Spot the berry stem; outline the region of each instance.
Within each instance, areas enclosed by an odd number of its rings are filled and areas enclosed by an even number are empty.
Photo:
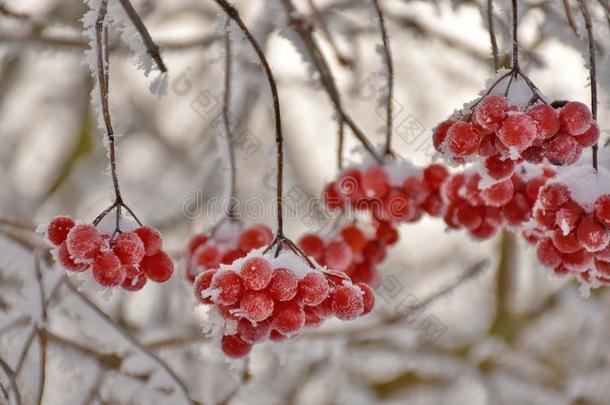
[[[338,134],[337,157],[337,166],[338,170],[342,170],[343,166],[343,156],[345,132],[345,121],[340,118],[338,124]]]
[[[512,22],[513,34],[512,38],[513,42],[513,46],[512,63],[513,71],[519,71],[519,50],[518,27],[519,22],[518,19],[518,5],[517,0],[512,0]]]
[[[237,9],[225,0],[215,0],[217,4],[221,7],[228,17],[236,23],[244,34],[254,49],[263,67],[263,69],[268,80],[273,100],[276,138],[277,156],[277,193],[276,197],[277,219],[277,239],[284,239],[283,222],[283,206],[282,202],[283,190],[283,140],[279,96],[276,82],[273,75],[271,68],[260,46],[257,41],[246,26],[241,18]]]
[[[387,156],[392,156],[391,144],[393,131],[393,114],[394,72],[394,68],[390,44],[383,13],[378,0],[372,0],[377,14],[379,22],[379,28],[381,33],[384,53],[384,59],[386,66],[388,76],[386,110],[386,141],[384,155]]]
[[[492,50],[494,70],[497,71],[500,67],[499,52],[497,40],[495,32],[494,16],[493,7],[493,0],[487,0],[487,8],[488,28],[490,39],[491,46]]]
[[[587,33],[589,49],[589,68],[590,76],[591,98],[591,110],[593,119],[597,122],[598,108],[597,77],[596,48],[596,44],[593,30],[593,26],[589,8],[584,0],[579,0],[581,10],[585,23]],[[592,148],[592,165],[597,173],[598,168],[598,144],[596,143]]]
[[[121,209],[125,208],[140,226],[142,224],[131,209],[123,203],[122,197],[119,184],[116,163],[116,158],[115,137],[109,107],[109,50],[108,27],[105,23],[107,11],[108,0],[102,0],[100,4],[98,16],[96,22],[96,40],[98,85],[100,90],[102,112],[107,134],[109,151],[110,167],[115,197],[113,204],[102,212],[93,222],[96,226],[111,210],[116,209],[115,227],[115,231],[111,237],[120,232],[119,225],[120,225]]]
[[[237,191],[236,184],[236,172],[237,172],[234,148],[232,140],[232,132],[230,126],[229,112],[231,103],[231,83],[232,61],[232,53],[230,35],[230,20],[228,18],[225,24],[225,36],[224,40],[225,54],[225,70],[224,83],[223,112],[223,118],[228,151],[230,171],[229,202],[227,216],[230,221],[237,221],[236,208]]]
[[[129,0],[119,0],[124,10],[132,23],[140,35],[149,54],[155,62],[159,70],[163,73],[167,72],[167,69],[160,54],[158,45],[152,39],[149,32]]]
[[[282,0],[284,7],[286,16],[292,28],[298,33],[307,49],[316,69],[320,76],[320,82],[325,89],[335,107],[336,112],[352,131],[359,141],[367,151],[378,163],[382,163],[383,159],[377,153],[374,147],[363,132],[349,115],[344,110],[340,94],[337,88],[335,79],[327,62],[312,34],[312,29],[310,25],[299,16],[297,10],[290,0]]]

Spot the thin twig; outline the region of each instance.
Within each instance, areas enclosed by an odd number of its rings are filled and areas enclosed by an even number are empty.
[[[11,389],[13,390],[16,405],[22,405],[20,391],[17,383],[16,374],[4,360],[4,359],[0,358],[0,366],[3,370],[7,376],[11,385]]]
[[[346,56],[339,48],[336,42],[331,34],[325,21],[324,16],[313,0],[308,0],[308,3],[312,11],[314,17],[318,23],[321,32],[333,51],[339,63],[344,66],[352,67],[354,62],[351,58]]]
[[[191,404],[197,404],[190,396],[187,388],[185,384],[170,366],[166,362],[153,352],[128,331],[120,325],[115,322],[105,313],[100,309],[87,297],[82,293],[66,279],[64,285],[74,294],[84,302],[86,306],[94,312],[121,335],[124,338],[143,353],[149,357],[161,367],[170,377],[182,392],[186,400]]]
[[[221,7],[228,17],[236,23],[249,41],[262,65],[272,94],[274,111],[275,127],[275,133],[277,153],[277,188],[276,192],[277,226],[276,240],[281,240],[285,239],[283,227],[283,205],[282,201],[283,191],[283,139],[279,96],[276,82],[269,64],[260,46],[257,41],[246,26],[241,18],[237,9],[225,0],[215,0],[217,4]]]
[[[32,224],[22,222],[4,218],[0,218],[0,225],[4,225],[26,231],[35,232],[36,228],[36,226]]]
[[[39,382],[37,396],[37,403],[41,405],[43,400],[46,377],[46,363],[47,341],[45,336],[40,331],[40,325],[37,325],[37,333],[40,352],[39,355]],[[47,308],[45,291],[42,276],[40,258],[37,251],[34,256],[35,263],[34,265],[34,269],[39,291],[40,309],[40,316],[42,325],[46,325],[47,319]]]
[[[518,17],[518,4],[517,0],[512,0],[512,26],[513,30],[512,33],[513,48],[512,59],[512,63],[513,71],[519,70],[519,49],[518,26],[519,22]]]
[[[230,171],[229,202],[227,215],[228,219],[233,221],[237,219],[236,212],[237,194],[236,177],[237,171],[235,154],[230,123],[231,87],[232,59],[232,53],[230,33],[230,28],[231,20],[227,18],[225,25],[225,36],[224,40],[225,52],[225,65],[224,88],[223,107],[222,109],[225,133],[228,151]]]
[[[592,21],[588,6],[584,0],[579,0],[581,10],[585,23],[587,33],[589,48],[589,66],[591,95],[591,108],[593,119],[597,121],[598,109],[597,75],[596,52],[596,46]],[[596,143],[592,148],[592,165],[597,173],[598,168],[598,144]]]
[[[497,71],[500,67],[499,52],[496,34],[495,31],[494,17],[493,6],[493,0],[487,0],[487,8],[488,28],[493,58],[494,70]]]
[[[571,8],[569,4],[568,0],[562,0],[564,12],[568,25],[573,32],[577,37],[581,37],[577,26],[572,15]]]
[[[374,147],[362,130],[358,127],[354,121],[345,111],[343,107],[340,95],[337,88],[335,79],[327,62],[317,43],[312,35],[311,26],[296,13],[296,9],[290,0],[283,0],[286,15],[290,23],[291,27],[295,29],[302,39],[319,74],[321,83],[325,89],[335,107],[335,110],[349,127],[362,145],[367,151],[377,162],[381,163],[383,160],[376,152]]]
[[[152,39],[149,32],[129,0],[119,0],[123,8],[134,26],[139,33],[146,47],[148,53],[152,57],[160,71],[164,73],[168,71],[159,52],[159,47]]]
[[[372,0],[378,17],[380,31],[381,31],[385,62],[388,76],[386,108],[386,131],[385,156],[391,156],[392,154],[391,144],[393,131],[393,109],[394,87],[394,68],[391,49],[386,27],[384,16],[378,0]]]
[[[342,170],[343,166],[343,156],[345,132],[345,122],[342,118],[338,118],[338,134],[337,157],[337,166],[338,170]]]

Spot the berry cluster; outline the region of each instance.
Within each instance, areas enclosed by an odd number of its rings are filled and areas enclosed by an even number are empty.
[[[84,272],[90,269],[94,279],[103,287],[113,287],[120,286],[127,291],[136,291],[142,289],[148,279],[159,283],[167,281],[173,273],[173,263],[171,258],[162,248],[162,236],[158,230],[146,225],[137,227],[131,226],[123,231],[111,232],[100,231],[96,226],[89,224],[77,224],[70,216],[57,216],[42,230],[47,241],[53,248],[54,255],[61,266],[68,271],[75,272]]]
[[[532,210],[540,189],[550,177],[554,176],[554,171],[548,168],[540,169],[534,166],[524,164],[517,167],[516,171],[509,177],[499,182],[488,184],[486,188],[482,188],[484,181],[477,172],[468,172],[452,174],[443,185],[441,193],[445,207],[444,220],[450,228],[457,229],[465,228],[476,239],[487,239],[493,237],[500,227],[507,225],[514,227],[519,227],[530,219]]]
[[[221,349],[230,358],[241,358],[249,353],[253,345],[268,340],[279,341],[296,336],[305,327],[315,327],[331,316],[344,320],[351,320],[369,313],[374,305],[374,293],[368,285],[363,283],[353,283],[344,273],[310,268],[302,258],[291,251],[282,251],[277,258],[270,254],[262,254],[260,249],[251,252],[245,257],[218,269],[207,270],[197,276],[194,285],[195,296],[201,302],[212,306],[213,323],[221,339]]]
[[[243,257],[253,249],[257,249],[270,244],[273,239],[273,234],[271,229],[267,225],[261,224],[255,224],[243,230],[237,234],[230,232],[226,232],[200,233],[193,236],[189,241],[185,250],[186,274],[188,280],[192,283],[198,275],[207,270],[212,269],[217,269],[220,264],[231,264],[236,260]],[[233,224],[228,223],[227,229]]]
[[[591,112],[585,104],[578,102],[557,103],[557,108],[543,103],[521,108],[502,95],[494,94],[485,96],[468,109],[441,123],[434,131],[433,142],[436,149],[449,163],[462,163],[480,158],[482,165],[481,173],[499,181],[511,174],[516,164],[524,160],[534,164],[542,163],[545,159],[553,165],[569,165],[575,163],[581,155],[582,149],[596,144],[599,137],[599,128],[592,118]]]
[[[441,213],[442,204],[439,193],[441,184],[449,174],[446,168],[441,165],[433,164],[421,170],[407,163],[390,160],[383,165],[377,164],[348,169],[342,172],[336,182],[329,183],[324,190],[323,199],[327,207],[331,209],[347,209],[367,211],[379,222],[386,223],[416,222],[425,213],[435,216]]]
[[[610,285],[610,173],[603,169],[598,172],[589,167],[576,167],[562,173],[554,180],[542,188],[534,210],[533,226],[538,236],[537,253],[539,261],[556,275],[562,276],[575,275],[586,287],[596,287],[600,285]]]
[[[373,229],[367,229],[363,226],[359,226],[354,222],[339,228],[335,236],[325,240],[314,234],[306,234],[299,241],[299,245],[307,255],[315,259],[320,264],[344,272],[355,282],[361,282],[375,287],[379,285],[380,275],[377,266],[387,257],[387,248],[398,241],[398,232],[389,221],[375,221]]]

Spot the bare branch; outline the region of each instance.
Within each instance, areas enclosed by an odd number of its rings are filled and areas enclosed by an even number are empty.
[[[15,403],[18,405],[22,405],[20,390],[19,390],[16,378],[16,374],[4,360],[4,359],[0,358],[0,366],[3,370],[7,376],[11,385],[11,388],[13,391],[15,399]]]
[[[596,49],[595,37],[594,37],[592,21],[588,6],[584,0],[579,0],[581,10],[585,23],[587,33],[589,48],[589,66],[591,95],[591,108],[593,119],[597,121],[598,109],[598,99],[597,76]],[[593,167],[597,172],[598,166],[598,144],[596,143],[592,148],[592,163]]]
[[[493,0],[487,0],[487,8],[488,28],[492,50],[494,69],[496,72],[500,67],[499,52],[497,40],[495,32],[494,16],[493,7]]]

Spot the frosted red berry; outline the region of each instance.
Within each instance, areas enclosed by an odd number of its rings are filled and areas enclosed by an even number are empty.
[[[498,180],[502,180],[507,178],[511,176],[514,170],[515,166],[515,161],[508,159],[503,159],[499,156],[494,156],[486,159],[484,163],[485,170],[489,177]]]
[[[434,129],[433,138],[433,145],[437,151],[441,151],[441,148],[446,139],[448,130],[456,121],[451,119],[445,121],[440,124]]]
[[[268,288],[269,292],[273,298],[279,301],[287,301],[292,299],[296,296],[298,288],[298,280],[292,271],[284,268],[281,268],[274,270],[272,278]]]
[[[174,267],[171,257],[166,252],[162,250],[151,256],[145,256],[141,262],[140,266],[150,280],[160,283],[167,281],[172,276]]]
[[[551,268],[555,268],[560,265],[562,261],[560,252],[554,247],[553,242],[549,239],[545,239],[538,244],[537,249],[537,256],[540,263],[547,267]]]
[[[582,135],[574,136],[574,138],[580,146],[581,148],[585,148],[590,147],[594,145],[598,142],[600,134],[599,126],[594,121],[590,128],[584,133]]]
[[[58,246],[62,244],[66,240],[68,233],[75,225],[75,221],[71,217],[67,216],[57,216],[49,223],[46,234],[47,238],[53,245]]]
[[[267,227],[263,225],[258,225],[249,228],[243,231],[240,235],[238,241],[238,245],[244,252],[248,252],[254,249],[257,249],[265,246],[272,242],[273,236],[272,231]]]
[[[265,259],[258,257],[255,257],[248,259],[242,264],[241,271],[241,276],[245,287],[252,290],[262,290],[269,284],[272,278],[272,271],[271,264]]]
[[[373,165],[365,170],[362,174],[361,185],[367,197],[372,198],[381,198],[386,195],[390,188],[390,178],[382,165]]]
[[[585,133],[590,127],[592,123],[592,117],[591,112],[585,104],[578,102],[569,102],[559,111],[559,118],[561,126],[561,130],[566,133],[573,136]]]
[[[100,250],[103,241],[102,237],[96,228],[91,225],[75,225],[69,232],[66,239],[68,252],[75,261],[90,261],[94,259]]]
[[[217,267],[220,263],[222,259],[222,254],[219,248],[211,244],[206,243],[198,247],[194,252],[192,258],[192,264],[198,268],[207,269],[213,268]]]
[[[362,283],[356,283],[355,285],[362,291],[362,295],[364,307],[362,314],[363,315],[370,313],[374,306],[375,302],[375,297],[374,293],[372,289],[368,284]]]
[[[472,155],[477,152],[480,142],[480,135],[476,132],[471,124],[464,122],[455,122],[449,129],[447,133],[446,146],[447,151],[457,156],[467,156]]]
[[[273,312],[274,306],[274,299],[265,291],[253,291],[249,290],[244,293],[240,302],[240,310],[244,317],[253,322],[260,322],[270,317]]]
[[[264,321],[253,323],[246,319],[240,319],[238,323],[237,330],[238,334],[242,340],[248,343],[253,344],[265,341],[269,336],[271,332],[271,321],[268,319]]]
[[[506,98],[500,95],[490,95],[483,98],[476,106],[474,112],[474,117],[477,123],[483,128],[490,131],[495,131],[499,129],[506,116],[508,105]]]
[[[237,335],[228,335],[223,337],[221,341],[221,348],[225,355],[228,357],[236,359],[243,358],[251,351],[252,345],[248,343],[243,340]]]
[[[539,201],[541,205],[544,209],[554,211],[558,210],[562,206],[569,201],[570,197],[570,192],[566,186],[558,183],[552,183],[543,187],[540,191],[539,197]]]
[[[577,160],[581,153],[581,148],[580,146],[574,137],[564,134],[560,134],[547,143],[545,149],[545,156],[551,164],[558,165],[566,165],[574,163]]]
[[[314,272],[307,273],[304,278],[300,280],[298,288],[298,297],[304,305],[313,306],[320,304],[323,300],[327,298],[330,290],[329,287],[328,282],[322,274]]]
[[[112,243],[112,249],[123,265],[127,265],[127,266],[139,264],[145,255],[145,248],[144,244],[137,234],[133,232],[124,232],[117,236]]]
[[[352,320],[363,314],[364,308],[363,291],[352,285],[345,285],[337,288],[332,295],[332,306],[333,312],[338,319],[343,320]]]
[[[532,118],[525,114],[521,113],[514,113],[506,118],[498,132],[498,137],[502,143],[504,145],[509,148],[513,148],[520,152],[530,147],[533,143],[537,136],[537,128],[536,123]]]
[[[356,253],[361,252],[365,245],[367,241],[367,239],[363,232],[356,226],[352,225],[346,227],[341,230],[341,235],[343,239],[350,247],[352,251]]]
[[[232,305],[237,303],[242,296],[243,290],[242,280],[239,274],[231,270],[219,271],[212,279],[212,282],[210,288],[213,290],[217,290],[214,294],[212,300],[216,303],[223,305]]]
[[[312,234],[307,234],[302,237],[299,241],[299,245],[308,256],[312,257],[319,262],[323,259],[324,255],[324,243],[322,239],[316,235]]]
[[[60,265],[67,270],[77,272],[81,272],[87,270],[90,266],[86,263],[77,263],[71,258],[66,245],[65,241],[58,247],[57,254],[57,259]]]
[[[107,287],[119,286],[123,283],[126,277],[126,273],[118,257],[111,251],[109,251],[98,254],[92,264],[92,274],[96,281],[101,285]]]
[[[327,266],[335,270],[340,270],[342,271],[348,268],[351,263],[353,259],[353,253],[350,247],[347,243],[342,240],[334,240],[329,243],[326,248],[324,255],[324,261]]]
[[[122,288],[128,291],[132,291],[132,292],[141,290],[145,286],[147,282],[147,278],[143,273],[132,278],[128,277],[125,279],[121,285]]]
[[[162,248],[162,236],[160,232],[155,228],[147,225],[144,225],[134,230],[134,231],[139,237],[142,241],[144,245],[145,251],[145,256],[151,256],[159,252]]]
[[[272,319],[272,325],[273,329],[286,336],[289,336],[294,334],[304,327],[305,320],[305,316],[303,308],[300,305],[293,301],[288,301],[286,302],[280,302],[276,304]]]
[[[217,270],[213,269],[212,270],[208,270],[201,273],[196,277],[193,286],[194,290],[194,294],[197,300],[205,304],[211,304],[213,303],[212,299],[210,295],[203,297],[204,291],[210,288],[213,276],[216,274]]]
[[[536,123],[538,131],[538,138],[543,139],[549,139],[556,135],[560,127],[559,117],[555,109],[551,106],[547,104],[539,104],[530,108],[527,113]]]
[[[485,203],[490,206],[495,207],[501,207],[505,205],[510,202],[513,197],[514,193],[514,189],[513,182],[509,179],[496,183],[485,189],[481,191],[480,195]]]
[[[193,236],[192,236],[187,245],[186,251],[185,254],[187,257],[191,257],[196,250],[207,242],[209,238],[206,234],[202,233],[200,233]]]
[[[610,195],[603,195],[597,199],[594,205],[594,210],[596,218],[608,227],[610,227]]]
[[[607,229],[591,216],[585,216],[580,222],[576,230],[576,235],[579,241],[586,251],[591,252],[601,251],[607,247],[610,239]]]

